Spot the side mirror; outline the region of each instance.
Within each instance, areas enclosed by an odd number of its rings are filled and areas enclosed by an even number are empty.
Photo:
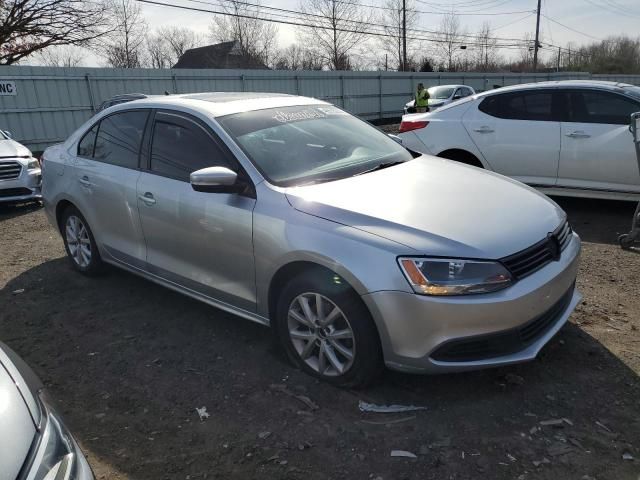
[[[457,94],[459,93],[455,94],[453,97],[453,100],[461,99],[462,98],[462,94]]]
[[[399,144],[402,145],[402,138],[396,135],[392,134],[388,134],[389,137]]]
[[[190,183],[194,191],[214,193],[240,193],[246,188],[246,184],[238,182],[237,173],[225,167],[208,167],[197,171],[190,173]]]
[[[4,133],[4,135],[11,139],[12,137],[12,135],[10,131],[6,130],[2,132]]]

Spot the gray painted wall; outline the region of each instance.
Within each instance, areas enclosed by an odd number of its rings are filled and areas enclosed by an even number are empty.
[[[190,93],[208,91],[246,91],[290,93],[324,99],[368,120],[401,116],[403,106],[411,97],[417,83],[422,82],[427,86],[442,84],[467,84],[480,91],[502,86],[551,80],[574,79],[594,79],[618,81],[640,85],[640,76],[626,75],[592,75],[588,73],[516,74],[374,72],[285,71],[180,69],[175,70],[2,66],[0,70],[0,82],[9,80],[16,83],[17,96],[0,96],[0,129],[9,130],[16,139],[36,152],[63,140],[92,115],[101,102],[117,94],[138,92],[150,94],[177,93]]]

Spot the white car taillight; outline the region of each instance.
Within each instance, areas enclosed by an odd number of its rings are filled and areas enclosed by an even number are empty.
[[[425,128],[429,123],[428,121],[420,120],[403,120],[400,125],[399,132],[400,133],[408,132],[414,130]]]

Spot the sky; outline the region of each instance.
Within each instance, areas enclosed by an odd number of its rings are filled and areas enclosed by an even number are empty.
[[[570,42],[577,44],[587,43],[613,35],[627,34],[632,37],[640,36],[640,2],[636,0],[541,0],[541,38],[547,43],[564,47]],[[461,24],[470,33],[475,33],[484,21],[489,21],[494,29],[494,36],[521,39],[527,33],[533,36],[535,29],[537,0],[413,0],[417,10],[430,13],[420,13],[418,28],[426,30],[438,30],[442,15],[434,12],[444,12],[451,9],[460,15]],[[188,27],[207,37],[213,14],[182,10],[142,3],[142,11],[151,30],[163,26],[179,26]],[[296,41],[296,27],[279,24],[278,47],[285,47]],[[215,9],[216,0],[195,0],[158,0],[167,3]],[[300,0],[262,0],[263,5],[293,10],[299,10]],[[101,60],[94,56],[85,62],[85,66],[101,66]],[[383,6],[386,0],[359,0],[363,4]],[[542,49],[542,57],[551,57],[558,50],[547,47]],[[501,54],[507,57],[516,55],[517,51],[504,49]],[[373,9],[377,14],[385,11]],[[428,44],[426,54],[430,53]]]

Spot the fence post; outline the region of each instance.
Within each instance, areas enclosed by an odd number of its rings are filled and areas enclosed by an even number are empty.
[[[176,75],[175,73],[172,73],[172,82],[173,86],[174,94],[177,94],[178,92],[177,82]]]
[[[345,102],[344,91],[345,93],[344,84],[344,75],[341,75],[339,76],[340,80],[340,93],[341,107],[344,108],[345,108]]]
[[[96,109],[95,101],[94,97],[90,78],[89,74],[85,74],[85,77],[88,91],[89,97],[91,104],[92,111],[95,113]]]
[[[378,77],[379,83],[379,118],[382,119],[383,117],[383,105],[382,96],[383,92],[382,81],[382,76],[381,73]]]
[[[300,79],[298,74],[295,75],[296,91],[296,95],[301,95],[300,88]]]
[[[241,91],[244,92],[246,87],[245,84],[245,76],[243,73],[240,77],[241,81]]]

